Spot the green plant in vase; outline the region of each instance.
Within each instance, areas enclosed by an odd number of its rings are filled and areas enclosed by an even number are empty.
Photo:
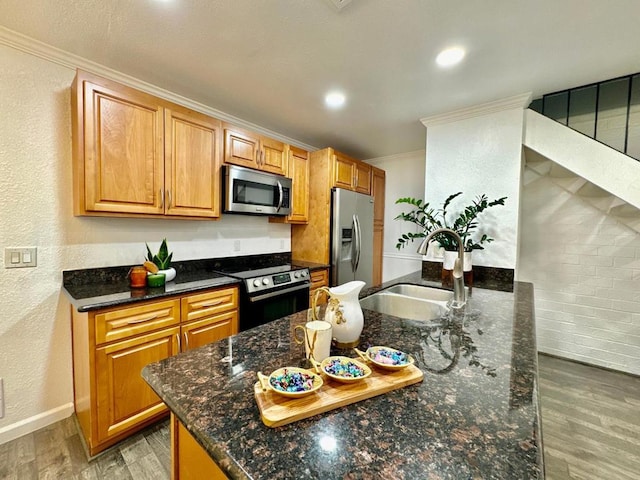
[[[168,250],[167,242],[165,237],[162,242],[156,255],[153,255],[147,243],[145,243],[147,250],[146,260],[155,264],[158,268],[160,273],[165,273],[166,281],[170,281],[174,279],[176,275],[176,271],[175,268],[171,267],[171,262],[173,253]]]
[[[479,224],[478,216],[489,208],[504,204],[507,197],[503,197],[490,201],[486,194],[479,195],[458,214],[449,215],[449,211],[452,201],[463,193],[457,192],[446,198],[440,209],[432,208],[429,203],[422,200],[410,197],[396,199],[396,204],[406,204],[414,208],[410,211],[400,213],[395,219],[409,222],[418,226],[418,232],[408,232],[401,235],[395,247],[400,250],[418,238],[424,238],[435,230],[442,228],[447,228],[456,232],[461,238],[465,252],[465,283],[470,287],[472,282],[471,266],[472,262],[470,251],[484,249],[484,244],[490,243],[495,240],[484,233],[477,237]],[[457,255],[458,247],[457,243],[451,236],[437,234],[433,238],[445,251],[443,262],[442,282],[444,286],[450,286],[452,280],[450,272],[453,268],[453,261]]]
[[[401,213],[394,219],[412,222],[420,228],[417,233],[409,232],[401,235],[395,247],[400,250],[417,238],[424,238],[433,231],[442,228],[448,228],[456,232],[462,239],[465,251],[469,252],[479,249],[484,249],[483,244],[492,242],[494,239],[483,233],[477,241],[474,236],[479,225],[478,216],[488,208],[499,205],[503,205],[507,197],[502,197],[489,202],[486,194],[479,195],[455,217],[448,218],[448,210],[453,200],[463,193],[458,192],[447,197],[440,209],[432,208],[429,203],[422,200],[410,197],[396,199],[396,204],[407,204],[414,207],[411,211]],[[445,251],[457,251],[458,247],[454,239],[445,235],[436,235],[434,238]]]

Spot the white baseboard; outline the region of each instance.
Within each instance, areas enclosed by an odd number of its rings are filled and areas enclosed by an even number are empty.
[[[0,429],[0,445],[8,442],[64,419],[73,414],[74,410],[73,402],[66,404],[6,426]]]

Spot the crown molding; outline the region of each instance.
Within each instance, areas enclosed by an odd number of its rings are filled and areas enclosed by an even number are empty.
[[[417,156],[425,157],[426,153],[426,149],[421,149],[423,150],[419,150],[401,153],[389,155],[388,156],[378,157],[373,158],[364,160],[364,161],[373,165],[380,163],[384,161],[392,161],[401,160],[405,158],[409,158]]]
[[[460,109],[445,113],[422,118],[420,121],[425,127],[429,127],[451,123],[467,119],[517,108],[523,109],[527,107],[531,101],[532,96],[532,92],[525,93],[498,100]]]
[[[84,58],[32,38],[2,26],[0,26],[0,45],[5,45],[12,48],[73,70],[79,68],[86,71],[134,88],[202,113],[278,140],[291,145],[310,151],[318,150],[318,148],[298,141],[241,119],[198,102],[166,90]]]

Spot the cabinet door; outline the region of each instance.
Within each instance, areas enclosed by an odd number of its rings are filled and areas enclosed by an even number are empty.
[[[343,188],[353,190],[354,186],[355,168],[355,161],[345,157],[337,153],[334,156],[333,166],[334,170],[334,175],[333,182],[335,187]]]
[[[167,408],[139,373],[149,363],[156,362],[177,354],[179,350],[178,342],[180,331],[179,327],[174,327],[97,348],[95,359],[97,405],[97,431],[98,441],[102,442],[131,428],[150,418],[166,412]]]
[[[374,285],[378,285],[382,283],[383,261],[383,228],[379,226],[374,225],[373,238],[373,276],[372,280]]]
[[[259,168],[264,171],[281,175],[286,175],[288,157],[287,159],[286,145],[282,142],[265,137],[261,137],[261,148],[259,162]]]
[[[293,194],[292,197],[292,211],[288,218],[288,223],[308,223],[309,201],[309,168],[308,153],[304,150],[294,147],[289,148],[288,174],[292,181]]]
[[[218,465],[213,461],[211,457],[175,416],[171,413],[171,456],[172,480],[226,480],[228,478]]]
[[[85,210],[96,212],[162,214],[161,195],[164,184],[163,110],[154,97],[123,86],[113,85],[109,88],[87,81],[83,81],[84,105],[82,132],[84,136],[84,192],[79,191],[78,195],[84,195]]]
[[[224,163],[233,164],[255,169],[259,167],[258,161],[260,142],[260,137],[249,132],[228,126],[224,126],[225,137],[224,144]]]
[[[374,228],[377,227],[383,228],[384,224],[385,194],[385,171],[374,166],[372,169],[372,194],[374,198]]]
[[[361,162],[355,162],[355,173],[354,188],[357,192],[369,195],[371,194],[371,166],[365,163]]]
[[[217,218],[220,214],[219,146],[221,125],[218,120],[186,110],[175,109],[165,111],[165,214]]]

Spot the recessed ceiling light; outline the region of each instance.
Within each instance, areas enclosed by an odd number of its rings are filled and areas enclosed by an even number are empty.
[[[464,58],[465,52],[463,48],[457,47],[453,47],[444,50],[438,54],[436,58],[436,62],[439,66],[443,67],[447,67],[452,66],[460,62]]]
[[[346,103],[346,98],[343,93],[336,91],[328,93],[325,97],[325,104],[330,108],[336,109],[341,107]]]

